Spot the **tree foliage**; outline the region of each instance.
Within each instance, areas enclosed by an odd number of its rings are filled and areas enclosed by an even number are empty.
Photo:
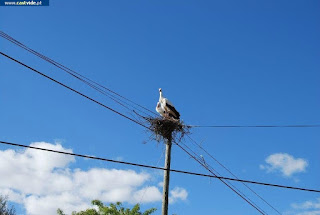
[[[145,211],[146,212],[141,212],[140,209],[140,205],[138,204],[134,205],[133,209],[125,208],[123,207],[121,202],[117,202],[116,204],[111,203],[109,206],[105,206],[101,201],[97,200],[93,200],[91,204],[95,206],[99,209],[98,210],[91,208],[84,211],[77,212],[73,212],[72,215],[150,215],[157,210],[156,208],[152,208]],[[60,209],[58,209],[57,212],[58,215],[65,215],[63,211]]]
[[[15,208],[13,206],[11,207],[8,206],[7,197],[0,196],[0,215],[13,215],[17,214],[15,212]]]

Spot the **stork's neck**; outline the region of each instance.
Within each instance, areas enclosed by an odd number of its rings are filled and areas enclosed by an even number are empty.
[[[162,91],[159,92],[160,94],[159,100],[162,100],[163,99],[162,92]]]

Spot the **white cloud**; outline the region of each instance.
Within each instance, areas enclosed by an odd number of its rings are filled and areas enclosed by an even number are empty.
[[[69,214],[76,209],[78,211],[86,208],[91,207],[90,202],[94,199],[98,199],[104,202],[114,202],[118,201],[132,203],[144,203],[161,201],[162,194],[157,185],[151,186],[146,184],[151,181],[151,175],[144,172],[139,173],[135,171],[131,170],[108,169],[102,168],[93,168],[86,171],[79,169],[70,169],[69,165],[75,161],[74,157],[60,154],[31,149],[27,149],[23,151],[15,151],[10,149],[8,150],[0,151],[0,175],[6,177],[1,177],[0,184],[0,194],[9,196],[9,200],[24,205],[27,214],[33,215],[44,214],[51,215],[56,215],[57,206]],[[32,146],[57,150],[62,151],[72,152],[72,150],[63,148],[59,143],[53,144],[42,142],[36,142],[31,144]],[[171,197],[174,201],[187,199],[187,191],[182,188],[174,188],[171,192]]]
[[[24,199],[24,195],[17,193],[10,189],[4,188],[0,188],[0,194],[3,196],[7,196],[9,197],[10,195],[10,201],[11,201],[22,204]]]
[[[320,215],[320,210],[316,210],[312,211],[308,211],[295,214],[297,215]]]
[[[287,212],[287,214],[304,215],[320,215],[320,198],[318,198],[314,201],[307,201],[300,203],[295,203],[291,204],[293,211]]]
[[[146,187],[136,192],[133,199],[135,203],[136,202],[142,202],[140,201],[146,202],[150,202],[161,201],[162,197],[162,194],[157,187],[153,186],[151,187]]]
[[[67,214],[71,214],[72,211],[77,210],[77,211],[86,209],[87,208],[91,207],[90,202],[91,201],[85,201],[82,196],[76,195],[74,193],[64,192],[59,194],[43,195],[42,196],[32,195],[26,198],[25,197],[24,204],[25,208],[28,214],[32,214],[37,215],[46,214],[50,215],[51,214],[56,214],[57,208],[58,207],[62,208]]]
[[[174,189],[170,191],[170,196],[169,201],[170,203],[174,203],[179,200],[183,200],[183,201],[187,199],[188,193],[184,188],[176,187]]]
[[[284,176],[289,177],[296,173],[303,172],[305,172],[308,165],[308,163],[305,159],[299,158],[294,158],[293,156],[286,153],[277,153],[269,156],[265,159],[266,165],[260,165],[260,169],[267,170],[267,172],[269,172],[280,171]]]
[[[320,209],[320,198],[319,198],[315,201],[306,201],[302,203],[294,203],[290,206],[292,206],[292,208],[297,209]]]

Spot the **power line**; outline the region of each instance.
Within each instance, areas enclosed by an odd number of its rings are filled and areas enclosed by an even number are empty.
[[[133,103],[135,103],[134,102],[126,98],[107,88],[76,72],[68,68],[63,65],[58,63],[51,59],[30,48],[8,35],[3,32],[0,31],[0,36],[8,40],[18,46],[37,56],[46,61],[50,63],[69,74],[70,75],[79,80],[101,93],[107,97],[108,97],[122,106],[131,111],[125,104],[129,105],[131,105],[124,101],[120,98],[116,97],[117,96],[121,97]],[[139,110],[141,112],[148,115],[148,114],[143,111]],[[133,107],[132,104],[131,107]]]
[[[62,154],[74,156],[91,159],[122,164],[141,167],[162,170],[168,170],[165,168],[148,165],[145,165],[141,164],[122,161],[98,157],[79,154],[61,151],[48,149],[37,147],[20,144],[3,141],[0,141],[1,144],[16,146],[26,148],[30,148],[32,149],[45,151]],[[309,192],[313,192],[320,193],[320,190],[311,189],[296,187],[287,186],[283,185],[266,183],[262,182],[252,181],[239,179],[212,175],[185,171],[180,170],[170,169],[171,172],[173,172],[191,175],[220,179],[232,181],[236,181],[240,182],[249,183],[260,185],[276,187],[281,188],[297,190]]]
[[[211,154],[206,150],[192,138],[187,133],[188,138],[192,141],[191,142],[197,146],[213,159],[216,162],[227,171],[234,177],[237,179],[239,178],[233,173],[224,165],[220,162]],[[281,213],[273,206],[270,203],[257,193],[251,188],[247,185],[245,183],[241,182],[245,187],[246,187],[258,197],[270,207],[279,214],[281,215]]]
[[[60,69],[91,87],[106,96],[128,109],[129,108],[123,104],[125,104],[130,106],[132,107],[134,106],[127,103],[128,102],[123,101],[123,99],[139,107],[139,108],[135,107],[134,108],[147,115],[152,116],[140,109],[141,108],[155,115],[156,115],[156,113],[141,105],[123,96],[118,93],[96,82],[65,66],[53,60],[34,50],[13,38],[9,35],[1,31],[0,32],[0,36],[18,46],[29,52],[42,59],[50,63]]]
[[[156,166],[158,166],[161,160],[164,156],[165,152],[165,151],[164,147],[159,158],[156,164]],[[144,196],[147,190],[146,188],[141,196],[139,203],[140,204],[141,203]]]
[[[264,215],[265,213],[260,209],[253,203],[245,197],[239,192],[237,191],[229,184],[222,179],[220,178],[218,178],[218,179],[233,191],[244,200],[254,208],[260,213]],[[204,164],[201,162],[185,149],[177,143],[176,143],[179,147],[180,148],[184,151],[195,160],[202,166],[206,169],[216,177],[220,177],[218,176]]]
[[[137,106],[138,107],[143,109],[154,115],[158,115],[155,112],[129,99],[110,89],[75,71],[61,64],[42,54],[29,47],[0,30],[0,36],[5,39],[22,48],[27,51],[44,60],[59,68],[74,77],[101,93],[127,109],[131,110],[126,105],[134,107],[121,99],[123,99]],[[188,125],[188,127],[197,128],[277,128],[286,127],[290,128],[299,127],[320,127],[320,125],[247,125],[249,126],[243,125]],[[137,109],[141,112],[145,114],[151,116],[145,112],[140,109]]]
[[[0,54],[17,63],[35,72],[52,81],[74,92],[91,101],[113,112],[138,124],[144,127],[144,128],[151,129],[136,120],[129,117],[109,107],[94,99],[93,99],[86,95],[64,84],[54,79],[27,65],[7,55],[2,52],[0,52]]]
[[[213,173],[218,176],[222,176],[221,175],[219,172],[206,162],[205,162],[204,158],[198,155],[191,149],[185,144],[181,143],[191,152],[189,155],[192,153],[193,154],[192,158],[199,162],[204,167],[210,172]],[[237,191],[236,193],[241,197],[245,197],[242,199],[247,200],[247,202],[253,206],[254,205],[256,209],[263,214],[268,214],[263,210],[252,200],[241,191],[234,185],[228,181],[224,181],[229,188],[233,190],[233,189]]]
[[[0,36],[18,46],[35,55],[57,67],[86,84],[92,88],[96,90],[102,94],[108,97],[120,105],[133,112],[136,113],[135,111],[130,109],[127,105],[131,105],[126,102],[114,96],[115,95],[155,115],[156,113],[145,107],[135,102],[104,86],[94,81],[67,67],[32,49],[4,32],[0,31]],[[320,125],[250,125],[246,126],[240,125],[188,125],[188,127],[197,128],[277,128],[286,127],[290,128],[299,127],[320,127]],[[139,109],[139,111],[145,114],[150,116],[149,114]],[[104,91],[107,90],[108,92]]]

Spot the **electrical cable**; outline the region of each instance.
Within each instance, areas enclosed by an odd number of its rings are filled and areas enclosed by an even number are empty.
[[[33,54],[50,63],[64,71],[88,85],[106,96],[110,98],[119,104],[129,109],[121,103],[123,103],[127,105],[131,105],[122,100],[118,101],[115,100],[119,99],[112,95],[113,94],[133,104],[153,114],[153,115],[157,115],[155,112],[133,101],[106,87],[67,67],[34,50],[7,34],[0,30],[0,36],[5,39],[6,39],[16,45]],[[320,127],[320,125],[188,125],[188,127],[197,128],[278,128],[282,128],[289,127],[287,128],[302,127]],[[102,90],[98,87],[105,89],[112,94],[109,94]],[[151,115],[139,109],[139,111],[147,115],[151,116]]]
[[[157,114],[155,112],[148,109],[123,96],[100,84],[86,77],[55,61],[30,48],[22,43],[13,38],[7,34],[1,31],[0,32],[0,36],[31,53],[44,60],[52,64],[57,67],[66,72],[70,75],[74,77],[88,85],[101,93],[115,101],[119,104],[123,106],[125,106],[120,103],[123,103],[127,105],[131,105],[126,102],[121,99],[123,99],[155,115]],[[140,109],[135,107],[136,109],[145,114],[151,116],[151,115],[145,112]],[[121,98],[119,98],[115,97],[117,96]],[[116,101],[116,100],[120,100],[121,101]],[[131,107],[133,107],[132,104]],[[101,92],[103,91],[104,93]]]
[[[79,154],[48,149],[37,147],[19,144],[10,142],[2,141],[0,139],[0,143],[2,144],[32,149],[45,151],[62,154],[74,156],[91,159],[122,164],[141,167],[146,168],[162,170],[168,170],[168,169],[149,165],[145,165],[141,164],[122,161],[98,157]],[[198,176],[213,178],[222,179],[231,181],[235,181],[260,185],[276,187],[281,188],[297,190],[309,192],[313,192],[320,193],[320,190],[311,189],[298,187],[287,186],[283,185],[266,183],[262,182],[253,181],[238,179],[228,177],[216,176],[209,174],[205,174],[186,171],[171,169],[170,168],[169,171],[179,173]]]
[[[144,128],[151,129],[136,120],[129,117],[109,107],[94,99],[93,99],[86,95],[66,85],[62,83],[35,69],[13,58],[7,55],[2,52],[0,52],[0,54],[17,63],[35,72],[52,81],[74,92],[91,101],[96,103],[101,106],[117,114],[134,122],[144,127]]]
[[[231,186],[218,176],[211,170],[205,165],[196,158],[189,152],[181,146],[179,145],[181,144],[176,143],[178,146],[180,148],[185,152],[191,157],[195,160],[202,166],[206,169],[211,173],[214,175],[212,176],[218,177],[218,179],[233,191],[244,200],[259,212],[259,213],[264,214],[263,211],[262,211],[256,206],[242,195]]]
[[[210,165],[204,161],[204,159],[199,156],[189,147],[185,144],[181,143],[183,145],[189,150],[189,152],[191,151],[190,155],[192,153],[194,157],[195,158],[205,166],[206,166],[208,171],[209,171],[209,169],[213,171],[217,176],[221,176],[221,174],[215,169]],[[258,209],[262,212],[262,213],[267,215],[268,214],[251,199],[247,196],[234,185],[230,182],[228,181],[224,181],[233,188],[240,194],[250,202]]]

